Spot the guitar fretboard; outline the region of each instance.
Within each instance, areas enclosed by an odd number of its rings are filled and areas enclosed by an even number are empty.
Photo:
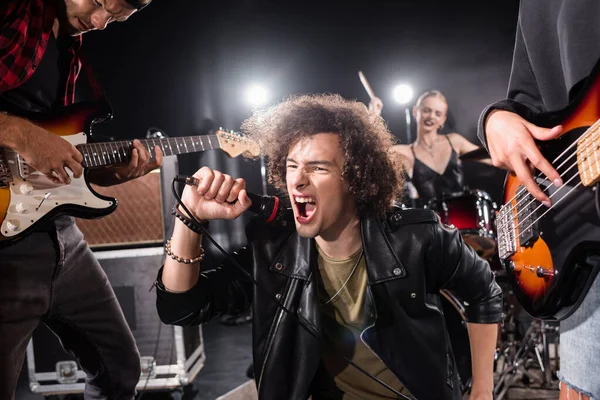
[[[141,143],[150,153],[153,158],[155,155],[154,147],[158,146],[162,151],[165,156],[175,155],[216,149],[220,149],[221,145],[216,135],[199,135],[201,136],[178,137],[150,139],[140,139]],[[83,156],[83,167],[98,167],[127,162],[131,159],[131,151],[133,147],[133,141],[116,141],[114,142],[92,143],[81,144],[76,146]]]
[[[577,160],[580,178],[583,184],[589,187],[600,181],[600,120],[599,120],[588,129],[586,133],[579,138],[577,148]]]

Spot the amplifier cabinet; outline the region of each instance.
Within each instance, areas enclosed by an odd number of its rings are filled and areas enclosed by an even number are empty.
[[[176,201],[172,193],[172,181],[178,172],[177,156],[163,158],[163,166],[141,177],[115,186],[103,187],[91,184],[92,189],[100,194],[117,199],[118,203],[116,210],[110,214],[98,219],[76,219],[77,225],[83,233],[86,240],[92,249],[99,250],[161,246],[172,233],[173,225],[172,208]]]

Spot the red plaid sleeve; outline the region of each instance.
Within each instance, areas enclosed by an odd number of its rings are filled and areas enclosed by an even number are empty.
[[[56,15],[56,0],[0,0],[4,5],[0,6],[0,93],[17,87],[31,77],[39,64],[45,52],[52,29]],[[73,38],[73,45],[71,49],[72,59],[68,80],[65,88],[64,105],[70,104],[74,101],[75,84],[80,68],[80,62],[77,54],[81,43],[81,37]]]
[[[51,32],[54,18],[47,10],[43,0],[8,0],[7,6],[0,9],[0,63],[0,92],[15,88],[24,82],[33,74],[43,55]]]

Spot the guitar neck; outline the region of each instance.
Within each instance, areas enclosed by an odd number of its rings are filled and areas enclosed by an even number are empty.
[[[584,185],[589,187],[599,182],[600,182],[600,120],[598,120],[579,138],[577,145],[577,161],[579,173],[581,180]]]
[[[148,150],[152,157],[155,157],[155,146],[158,146],[162,151],[164,156],[176,155],[218,149],[222,147],[217,135],[202,135],[196,136],[149,139],[139,139],[143,146]],[[114,142],[92,143],[80,144],[76,146],[83,156],[83,166],[87,168],[99,167],[128,162],[131,157],[131,151],[133,148],[133,141],[116,141]]]

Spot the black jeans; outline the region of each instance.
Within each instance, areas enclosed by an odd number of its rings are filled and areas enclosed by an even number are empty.
[[[111,286],[103,270],[84,240],[82,234],[69,218],[56,221],[56,228],[31,234],[13,245],[0,249],[0,399],[12,399],[23,362],[26,348],[33,331],[40,323],[44,323],[60,338],[64,349],[74,355],[87,375],[85,394],[85,399],[133,399],[140,374],[139,352]]]

